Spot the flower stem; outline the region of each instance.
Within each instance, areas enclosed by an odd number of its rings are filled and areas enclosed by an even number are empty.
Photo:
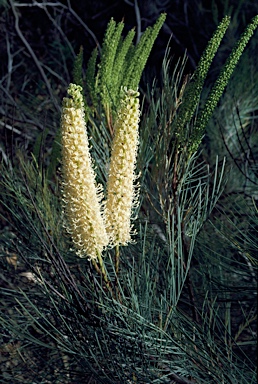
[[[111,288],[111,283],[108,278],[106,269],[104,264],[103,259],[100,253],[98,251],[97,254],[98,263],[93,259],[92,260],[94,266],[97,272],[101,275],[109,290],[113,290]],[[97,264],[99,263],[99,265]]]
[[[118,279],[119,266],[120,258],[119,245],[116,245],[115,252],[115,269],[117,277]]]

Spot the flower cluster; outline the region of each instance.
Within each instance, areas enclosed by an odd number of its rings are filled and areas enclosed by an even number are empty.
[[[74,84],[70,84],[68,91],[70,98],[64,98],[63,105],[61,123],[62,149],[62,186],[64,211],[67,222],[66,226],[71,236],[79,257],[88,256],[92,259],[97,259],[103,250],[109,243],[111,246],[127,244],[131,238],[131,226],[130,221],[133,207],[137,204],[137,194],[135,190],[135,169],[138,141],[138,130],[140,110],[139,105],[138,92],[125,89],[120,109],[118,113],[114,129],[115,130],[107,187],[107,201],[103,204],[103,197],[100,186],[96,185],[94,172],[90,155],[84,115],[82,88]]]
[[[61,121],[62,151],[62,186],[64,209],[66,220],[66,226],[71,236],[77,251],[78,257],[84,257],[88,256],[93,259],[97,258],[97,254],[102,252],[103,248],[108,244],[108,239],[102,215],[102,196],[100,186],[96,185],[94,172],[90,155],[84,115],[84,108],[82,92],[82,88],[74,84],[70,84],[68,91],[70,98],[64,98]]]
[[[138,129],[140,113],[138,92],[130,90],[125,90],[125,95],[121,103],[121,107],[116,120],[114,130],[114,139],[112,149],[111,158],[107,188],[107,199],[105,209],[105,217],[106,229],[112,245],[126,245],[130,240],[131,225],[130,222],[133,206],[137,204],[137,200],[135,190],[135,170],[138,142]]]

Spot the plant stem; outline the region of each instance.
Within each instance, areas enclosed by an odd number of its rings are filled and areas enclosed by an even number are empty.
[[[109,290],[113,290],[111,288],[111,284],[107,276],[107,272],[104,264],[103,259],[100,253],[98,252],[97,251],[97,256],[99,264],[93,259],[91,259],[92,262],[94,267],[96,270],[102,277],[106,284]]]
[[[119,249],[119,245],[116,245],[115,258],[115,267],[116,275],[118,276],[119,269],[120,255]]]

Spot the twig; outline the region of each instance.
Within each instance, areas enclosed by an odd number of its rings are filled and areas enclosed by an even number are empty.
[[[36,1],[32,1],[32,3],[19,3],[15,2],[14,5],[16,7],[31,7],[38,6],[40,8],[44,8],[44,6],[58,6],[62,5],[58,2],[48,2],[40,3]]]
[[[68,0],[68,9],[70,12],[80,23],[91,36],[95,42],[97,46],[99,51],[101,50],[100,47],[100,45],[95,35],[92,31],[83,21],[73,9],[71,6],[70,1],[71,0]]]
[[[56,21],[51,15],[48,10],[46,6],[45,5],[44,10],[49,18],[52,22],[53,24],[59,32],[60,34],[63,38],[70,50],[74,59],[76,56],[76,55],[72,46],[69,40],[68,39],[60,26],[61,25],[58,25]]]
[[[95,14],[95,15],[91,17],[92,20],[96,20],[97,18],[102,17],[103,19],[103,16],[109,13],[109,14],[113,12],[109,12],[111,11],[118,6],[120,1],[119,0],[117,1],[109,6],[108,7],[105,3],[106,7],[99,12]]]
[[[44,71],[40,62],[34,52],[32,48],[21,31],[19,25],[19,16],[15,8],[13,0],[10,0],[10,4],[15,18],[15,28],[18,35],[29,52],[37,67],[43,79],[54,105],[58,112],[60,112],[61,108],[58,104],[56,99],[53,94],[49,81]]]
[[[92,31],[84,22],[80,17],[73,9],[71,5],[70,0],[67,1],[68,5],[68,6],[65,5],[59,2],[45,2],[41,3],[36,1],[34,1],[31,3],[16,3],[18,2],[13,3],[14,6],[19,7],[31,7],[36,6],[40,8],[45,9],[46,6],[53,7],[59,7],[68,10],[79,22],[90,35],[92,37],[98,48],[100,51],[100,45],[97,39],[95,34]],[[10,0],[11,3],[14,0]]]
[[[137,0],[134,0],[134,3],[128,0],[124,0],[125,3],[132,7],[134,7],[136,19],[137,27],[136,44],[138,44],[142,33],[141,30],[141,18],[140,11],[139,7],[138,2]]]
[[[136,45],[137,44],[138,44],[142,33],[141,32],[141,19],[140,10],[138,5],[138,1],[136,0],[134,0],[134,6],[136,18],[137,26]]]
[[[10,125],[5,123],[4,121],[0,121],[0,125],[4,126],[4,128],[8,129],[15,133],[19,135],[21,135],[26,138],[26,139],[31,140],[31,137],[28,135],[22,132]]]
[[[11,54],[9,38],[9,34],[7,33],[6,33],[6,43],[8,59],[8,70],[7,81],[6,88],[7,92],[9,92],[11,81],[11,77],[13,66],[13,55]]]
[[[0,145],[0,152],[2,156],[2,158],[6,165],[7,163],[8,165],[8,157],[3,148],[1,144]]]
[[[15,118],[17,117],[7,115],[4,110],[0,107],[0,114],[1,114],[7,118],[5,119],[10,119],[14,123],[18,122],[19,123],[31,125],[35,127],[39,128],[42,130],[44,130],[44,126],[36,121],[35,122],[32,120],[24,118],[23,119]],[[20,132],[11,126],[7,124],[5,124],[2,120],[0,123],[3,125],[5,125],[7,129],[10,129],[19,134],[22,134],[22,132]],[[14,102],[16,104],[12,105],[10,106],[13,107],[14,107],[19,110],[19,106]],[[21,110],[20,112],[22,112]]]

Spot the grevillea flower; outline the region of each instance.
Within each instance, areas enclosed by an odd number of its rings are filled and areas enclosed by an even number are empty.
[[[134,184],[135,180],[135,170],[138,144],[139,140],[138,135],[138,130],[140,111],[139,105],[138,92],[125,89],[124,97],[121,102],[121,106],[117,116],[114,128],[114,134],[108,180],[107,187],[107,199],[104,212],[105,216],[106,229],[109,236],[111,245],[126,245],[131,239],[131,219],[132,209],[137,203],[137,195]]]
[[[78,257],[89,257],[94,260],[108,243],[108,239],[102,215],[102,195],[100,186],[96,186],[95,176],[89,150],[89,146],[84,115],[84,106],[82,92],[82,87],[71,83],[67,91],[71,98],[64,98],[63,103],[61,122],[62,152],[62,186],[64,210],[66,221],[66,227],[71,235]]]

